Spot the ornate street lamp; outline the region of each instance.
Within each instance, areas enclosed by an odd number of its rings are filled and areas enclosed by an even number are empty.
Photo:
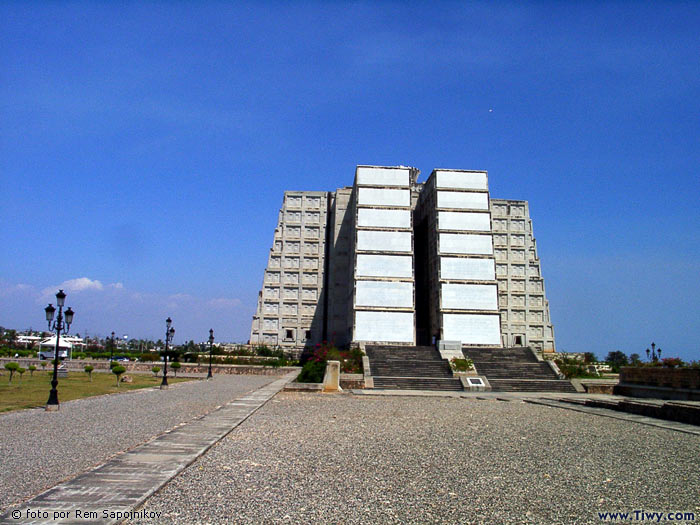
[[[171,318],[167,317],[166,322],[165,350],[164,363],[164,369],[162,381],[160,388],[165,390],[168,386],[167,373],[168,353],[169,343],[173,340],[175,329],[171,326],[172,322]]]
[[[115,344],[115,333],[113,330],[111,333],[110,358],[110,366],[113,360],[113,352]],[[111,370],[111,365],[110,368]]]
[[[209,336],[208,340],[209,346],[209,363],[208,374],[207,379],[211,379],[213,377],[212,374],[212,352],[213,344],[214,340],[213,329],[209,329]]]
[[[56,300],[58,308],[58,316],[55,322],[53,321],[56,308],[50,303],[45,309],[46,319],[48,323],[49,331],[56,331],[56,339],[53,378],[51,382],[52,386],[46,408],[47,411],[55,411],[59,409],[59,405],[57,389],[58,380],[57,375],[59,356],[59,344],[61,331],[65,329],[65,333],[68,333],[70,326],[73,321],[74,312],[69,306],[65,312],[65,323],[64,318],[63,308],[65,301],[66,295],[61,288],[56,295]]]

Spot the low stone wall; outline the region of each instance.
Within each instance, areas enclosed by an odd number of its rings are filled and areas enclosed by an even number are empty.
[[[605,380],[599,379],[580,379],[579,381],[586,393],[593,394],[613,394],[615,386],[618,384],[618,381]]]
[[[700,389],[700,369],[680,368],[648,367],[622,367],[620,375],[620,383],[645,385],[649,386],[692,389]]]
[[[659,367],[622,367],[620,375],[620,383],[614,389],[615,394],[626,396],[682,400],[700,400],[700,369],[675,369]]]
[[[364,389],[365,387],[364,375],[360,374],[340,373],[340,385],[342,389]]]
[[[213,374],[259,375],[282,376],[291,371],[298,371],[301,367],[272,367],[256,365],[232,365],[212,364]],[[89,364],[97,371],[109,369],[109,360],[65,360],[60,363],[71,371],[83,371],[84,367]],[[158,366],[163,370],[163,362],[119,362],[128,372],[151,372],[151,368]],[[181,369],[176,373],[180,375],[195,374],[206,374],[208,370],[208,364],[181,363]],[[48,362],[33,358],[20,358],[16,359],[6,358],[0,358],[0,369],[4,369],[4,363],[13,361],[18,363],[25,368],[32,364],[36,366],[38,370],[42,370],[40,363]],[[52,369],[53,366],[49,360],[46,367],[47,371]],[[174,375],[172,368],[168,366],[168,376]]]

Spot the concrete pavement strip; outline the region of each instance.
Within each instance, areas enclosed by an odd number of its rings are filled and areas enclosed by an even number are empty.
[[[199,418],[171,430],[142,445],[123,453],[92,469],[53,487],[20,505],[8,509],[0,518],[0,524],[93,523],[118,523],[129,517],[138,517],[137,507],[250,416],[283,388],[285,384],[294,379],[299,372],[292,372]]]
[[[595,407],[569,403],[553,399],[523,399],[524,402],[579,412],[633,422],[646,425],[700,436],[700,428],[694,425],[679,422],[660,419],[624,412],[619,412],[611,409]]]

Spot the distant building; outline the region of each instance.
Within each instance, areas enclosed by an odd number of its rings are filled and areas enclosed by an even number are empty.
[[[490,199],[486,171],[435,169],[424,183],[417,183],[418,169],[407,167],[357,166],[354,185],[331,192],[285,192],[251,329],[250,343],[296,349],[330,339],[338,345],[356,344],[427,345],[440,341],[458,342],[464,347],[530,346],[542,352],[555,352],[554,334],[527,201]]]

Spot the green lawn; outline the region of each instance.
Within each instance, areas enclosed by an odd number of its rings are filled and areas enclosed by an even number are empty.
[[[92,382],[89,378],[87,373],[78,371],[69,371],[67,378],[60,378],[57,386],[59,402],[111,393],[158,386],[161,382],[161,378],[152,375],[128,374],[133,378],[133,383],[121,383],[117,388],[116,375],[109,373],[92,373]],[[20,380],[19,374],[15,373],[12,379],[12,383],[8,385],[9,375],[8,370],[2,370],[3,374],[0,378],[0,412],[36,407],[46,405],[49,395],[52,372],[36,370],[32,376],[27,371]],[[191,378],[174,378],[169,375],[168,380],[169,384],[177,382],[192,380]]]

